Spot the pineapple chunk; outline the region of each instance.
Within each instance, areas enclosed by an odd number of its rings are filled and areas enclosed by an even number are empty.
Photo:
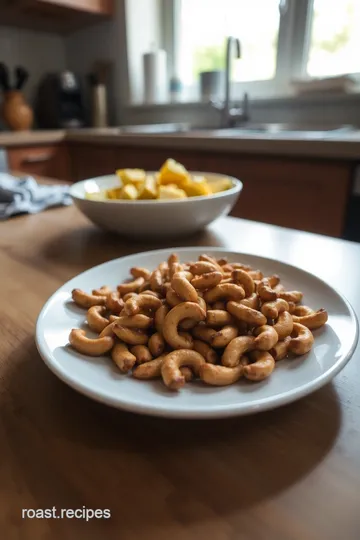
[[[85,192],[87,193],[85,195],[86,199],[91,200],[103,201],[107,199],[107,194],[102,191],[98,192]]]
[[[159,193],[158,198],[163,200],[166,199],[179,199],[186,198],[187,196],[184,190],[177,187],[178,186],[171,185],[168,185],[164,186],[160,186],[159,189]]]
[[[106,197],[109,199],[120,199],[121,197],[121,192],[122,188],[118,187],[120,188],[114,188],[106,190]]]
[[[138,189],[142,183],[144,183],[146,175],[145,171],[141,169],[120,169],[116,171],[116,175],[120,178],[124,186],[125,185],[130,184],[134,184]]]
[[[190,176],[184,166],[172,159],[168,159],[163,165],[160,170],[159,179],[159,185],[176,184],[179,188],[183,188],[190,183]]]
[[[186,193],[189,197],[211,195],[212,191],[205,177],[203,176],[192,176],[192,182],[183,187]]]
[[[156,199],[157,197],[157,184],[155,178],[153,177],[155,176],[147,175],[143,186],[139,193],[139,197],[138,198],[143,200],[150,199]]]
[[[230,179],[225,177],[218,180],[213,181],[209,183],[212,193],[217,193],[228,190],[232,187],[232,183]]]
[[[136,200],[138,196],[138,191],[134,184],[125,184],[121,190],[121,194],[120,198],[122,199],[131,200]]]

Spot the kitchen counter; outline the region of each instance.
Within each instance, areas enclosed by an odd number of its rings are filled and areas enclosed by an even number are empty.
[[[85,129],[63,131],[63,130],[24,132],[18,133],[0,133],[0,147],[11,147],[42,144],[50,144],[63,141],[81,144],[143,146],[163,148],[202,150],[203,151],[266,155],[291,156],[332,159],[360,160],[360,131],[328,137],[321,139],[315,139],[305,134],[293,135],[285,132],[280,135],[260,134],[251,133],[240,136],[219,135],[211,130],[202,130],[182,133],[146,134],[119,133],[118,128],[83,128]]]
[[[360,446],[360,354],[359,347],[345,368],[330,384],[304,399],[276,410],[248,417],[206,421],[179,421],[145,417],[115,410],[94,402],[72,390],[54,376],[41,360],[34,343],[34,329],[37,316],[45,301],[64,282],[92,266],[123,255],[173,245],[175,241],[154,243],[130,242],[93,226],[73,206],[12,219],[2,224],[0,243],[2,298],[0,313],[2,336],[0,343],[0,415],[1,507],[0,528],[5,539],[32,538],[70,539],[149,540],[241,539],[254,540],[354,540],[359,538]],[[213,245],[263,256],[274,257],[314,273],[344,293],[360,316],[360,290],[357,270],[360,264],[360,245],[348,242],[233,218],[222,218],[202,233],[175,243],[182,245]],[[54,508],[59,509],[111,509],[111,519],[21,519],[21,510]]]

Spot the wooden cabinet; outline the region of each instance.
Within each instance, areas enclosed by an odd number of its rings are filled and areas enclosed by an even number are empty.
[[[71,170],[68,149],[65,145],[55,145],[31,146],[9,148],[7,152],[8,156],[8,163],[11,171],[18,172],[64,180],[71,180]]]

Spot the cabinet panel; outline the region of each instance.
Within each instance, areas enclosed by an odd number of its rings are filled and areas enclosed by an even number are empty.
[[[13,171],[26,173],[26,174],[43,176],[63,180],[71,180],[69,156],[67,147],[62,145],[42,146],[20,147],[7,149],[8,156],[9,168]]]

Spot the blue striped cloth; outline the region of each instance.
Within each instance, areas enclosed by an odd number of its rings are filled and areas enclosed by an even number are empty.
[[[46,185],[38,184],[35,179],[29,176],[22,178],[16,178],[9,174],[5,173],[0,173],[0,219],[4,220],[12,216],[23,213],[37,213],[49,207],[64,205],[70,205],[72,200],[69,194],[69,187],[66,185]]]

